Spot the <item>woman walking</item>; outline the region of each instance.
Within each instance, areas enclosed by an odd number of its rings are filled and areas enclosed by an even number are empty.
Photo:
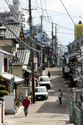
[[[62,103],[62,99],[61,101],[62,97],[62,93],[60,89],[59,88],[58,92],[59,104],[60,106]]]

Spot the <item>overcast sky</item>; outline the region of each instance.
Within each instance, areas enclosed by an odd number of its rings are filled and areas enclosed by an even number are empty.
[[[53,26],[54,28],[53,28],[53,31],[55,35],[55,25],[57,27],[57,38],[59,43],[63,44],[63,45],[66,45],[69,44],[70,42],[73,42],[74,39],[74,22],[75,24],[78,24],[79,20],[81,20],[83,22],[83,0],[62,0],[62,3],[61,3],[61,0],[31,0],[32,4],[31,5],[32,5],[32,17],[33,17],[33,24],[36,25],[41,23],[40,17],[43,14],[44,17],[43,17],[43,30],[45,30],[48,34],[51,39],[51,31],[52,31],[52,21],[55,24]],[[1,4],[0,4],[0,12],[5,11],[5,10],[8,10],[8,5],[6,3],[5,0],[1,1]],[[28,9],[28,2],[29,0],[19,0],[20,3],[20,9],[23,9],[24,8]],[[29,16],[28,16],[28,11],[22,10],[25,15],[26,22]],[[68,11],[68,13],[69,13],[72,19],[71,21],[70,17],[68,16],[68,14],[67,14],[66,10]],[[9,2],[12,3],[12,0],[8,0]],[[29,26],[26,24],[26,29]],[[62,3],[64,4],[65,8],[63,6]],[[81,16],[80,18],[79,16]],[[66,10],[65,9],[66,8]],[[48,10],[46,11],[46,10]],[[72,21],[73,20],[73,22]],[[43,10],[43,11],[42,10]]]

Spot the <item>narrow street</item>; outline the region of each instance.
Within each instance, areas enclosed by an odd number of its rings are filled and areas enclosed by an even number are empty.
[[[48,100],[42,101],[43,100],[39,101],[35,101],[37,102],[35,104],[31,104],[29,108],[29,112],[27,117],[24,116],[24,113],[22,109],[21,112],[19,114],[15,115],[15,125],[51,125],[49,124],[54,125],[67,125],[65,124],[71,125],[71,123],[69,123],[69,109],[70,93],[70,88],[66,87],[65,88],[65,84],[63,84],[61,74],[61,68],[56,67],[54,68],[50,68],[49,70],[51,73],[51,88],[52,89],[48,90],[49,94],[49,96]],[[58,96],[57,98],[57,94],[59,87],[62,91],[63,95],[62,101],[62,105],[59,105]]]

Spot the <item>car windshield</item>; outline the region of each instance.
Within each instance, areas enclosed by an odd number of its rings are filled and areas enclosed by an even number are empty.
[[[45,78],[40,78],[40,81],[49,81],[51,80],[47,77]]]
[[[35,92],[46,92],[46,88],[37,88],[36,87]]]

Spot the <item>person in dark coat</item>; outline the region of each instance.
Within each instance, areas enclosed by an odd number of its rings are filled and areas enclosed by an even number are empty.
[[[48,75],[50,79],[50,71],[48,71]]]
[[[28,108],[30,104],[30,99],[29,101],[28,96],[25,96],[25,98],[22,103],[22,104],[24,107],[24,111],[26,118],[28,113]]]

